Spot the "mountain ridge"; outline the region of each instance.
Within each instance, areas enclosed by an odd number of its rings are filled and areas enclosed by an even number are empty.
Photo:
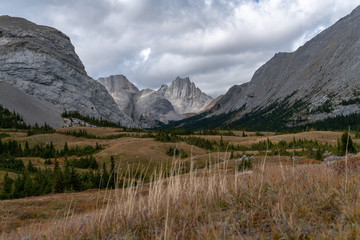
[[[142,127],[149,128],[159,126],[167,123],[185,118],[186,110],[193,112],[199,112],[209,104],[213,99],[204,93],[191,82],[189,78],[182,78],[178,77],[169,85],[162,85],[158,90],[146,89],[140,90],[123,75],[114,75],[104,78],[99,78],[98,81],[105,86],[105,87],[112,96],[122,112],[123,111]],[[173,92],[177,92],[175,96],[171,97]]]

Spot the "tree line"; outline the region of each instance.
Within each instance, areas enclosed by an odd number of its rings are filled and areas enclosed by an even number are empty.
[[[60,167],[58,162],[56,160],[54,169],[48,168],[43,169],[34,167],[30,160],[28,164],[15,179],[9,177],[8,173],[5,174],[4,179],[4,185],[0,193],[0,199],[8,199],[21,198],[29,196],[37,196],[52,193],[74,192],[83,191],[89,189],[100,189],[120,187],[126,186],[125,182],[119,179],[119,177],[115,170],[115,165],[114,160],[111,156],[111,168],[109,173],[104,162],[103,169],[94,171],[93,170],[78,172],[80,171],[75,170],[71,163],[65,163],[65,167]]]

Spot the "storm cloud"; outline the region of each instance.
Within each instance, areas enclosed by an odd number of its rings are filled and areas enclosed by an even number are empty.
[[[55,27],[69,36],[89,75],[95,78],[118,74],[124,74],[140,88],[157,88],[174,80],[176,76],[189,77],[204,91],[214,97],[225,92],[233,85],[250,81],[254,71],[267,61],[277,52],[286,52],[293,51],[342,17],[348,14],[359,4],[360,0],[347,1],[341,0],[256,0],[138,0],[54,0],[42,1],[14,0],[1,3],[0,14],[25,18],[38,24]]]

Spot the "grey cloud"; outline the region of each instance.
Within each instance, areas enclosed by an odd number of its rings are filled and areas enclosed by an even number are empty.
[[[112,74],[124,74],[140,88],[158,88],[161,84],[170,82],[177,76],[189,76],[200,88],[214,96],[225,93],[227,89],[233,85],[249,81],[254,71],[278,51],[293,51],[320,31],[348,13],[360,3],[360,1],[326,0],[315,1],[311,0],[264,0],[260,1],[246,0],[108,0],[101,1],[85,0],[58,0],[46,1],[40,0],[30,1],[24,0],[18,1],[14,0],[2,5],[0,13],[10,15],[24,17],[39,24],[49,25],[59,29],[70,37],[89,74],[95,78]],[[141,51],[150,48],[151,52],[146,62],[141,56]]]

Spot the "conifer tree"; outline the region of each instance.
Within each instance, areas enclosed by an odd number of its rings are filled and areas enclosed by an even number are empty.
[[[115,157],[111,156],[111,168],[110,173],[109,188],[115,188],[116,186],[115,182],[116,180],[115,165],[114,158]]]
[[[13,182],[14,182],[8,175],[8,173],[6,173],[4,177],[4,185],[2,190],[0,194],[0,199],[10,199],[11,197],[12,190],[13,186]]]
[[[71,167],[70,174],[70,178],[72,189],[75,191],[80,191],[81,189],[81,184],[78,173],[75,171],[73,167]]]
[[[102,183],[102,188],[108,188],[109,176],[109,175],[106,168],[105,161],[103,164],[102,181],[101,179]]]

